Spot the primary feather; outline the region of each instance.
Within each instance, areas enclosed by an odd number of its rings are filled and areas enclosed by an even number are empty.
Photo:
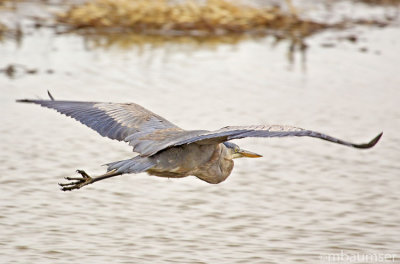
[[[51,100],[32,100],[28,99],[18,100],[16,102],[32,103],[56,110],[61,113],[73,118],[96,131],[102,136],[121,141],[129,142],[132,147],[134,152],[138,152],[142,157],[154,155],[159,152],[169,148],[192,143],[203,144],[212,144],[221,143],[226,141],[248,137],[286,137],[293,136],[300,137],[304,136],[317,138],[339,144],[357,148],[371,148],[377,143],[382,135],[382,132],[374,138],[368,143],[358,144],[346,141],[318,132],[291,126],[275,125],[243,126],[228,126],[215,131],[197,130],[184,130],[160,116],[134,103],[110,103],[92,102],[62,101],[56,100],[49,94]]]

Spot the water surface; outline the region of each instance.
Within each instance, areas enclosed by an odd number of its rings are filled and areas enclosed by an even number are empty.
[[[39,70],[36,74],[19,73],[12,78],[0,74],[1,127],[0,156],[2,171],[0,178],[0,262],[5,263],[248,263],[321,263],[321,256],[343,252],[347,254],[375,252],[400,255],[400,164],[400,126],[399,93],[400,31],[397,27],[352,29],[362,38],[358,43],[337,40],[354,32],[326,32],[307,39],[308,48],[305,54],[295,53],[288,58],[290,43],[284,41],[276,45],[274,36],[216,44],[168,42],[160,44],[129,45],[126,49],[116,45],[100,45],[76,35],[55,35],[48,29],[38,30],[23,38],[20,44],[7,40],[0,45],[1,66],[19,64]],[[144,174],[122,176],[102,181],[74,192],[61,192],[56,184],[66,176],[74,176],[74,169],[84,169],[92,174],[103,173],[102,164],[134,156],[128,145],[104,138],[73,120],[37,106],[16,104],[14,99],[44,97],[49,89],[56,99],[125,102],[136,102],[187,129],[216,129],[228,125],[265,124],[288,124],[316,130],[357,142],[367,141],[381,131],[385,133],[381,141],[375,148],[362,151],[307,138],[267,139],[246,139],[234,141],[244,148],[265,155],[262,159],[236,160],[234,171],[226,181],[218,185],[211,185],[192,177],[181,179],[167,179],[148,176]],[[334,40],[335,48],[326,48],[323,44]]]

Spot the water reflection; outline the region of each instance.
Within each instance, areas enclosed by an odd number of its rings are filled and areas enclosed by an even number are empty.
[[[255,39],[264,37],[265,35],[230,34],[219,36],[211,35],[213,36],[186,36],[150,35],[138,33],[100,33],[90,34],[85,33],[80,35],[85,39],[85,45],[87,49],[101,48],[106,49],[116,48],[125,50],[136,49],[141,50],[145,48],[145,47],[154,48],[171,44],[177,45],[194,50],[201,48],[216,49],[219,44],[227,44],[234,45],[244,40]]]
[[[305,65],[307,45],[305,43],[305,39],[301,37],[297,37],[293,35],[289,37],[275,32],[270,34],[230,34],[218,36],[174,36],[152,35],[148,35],[136,33],[107,33],[83,34],[82,36],[85,41],[85,46],[87,50],[98,49],[120,49],[124,50],[135,51],[140,55],[147,49],[155,49],[162,46],[173,52],[176,50],[187,52],[194,52],[200,50],[215,50],[222,45],[234,46],[243,41],[261,41],[265,44],[267,48],[275,48],[281,44],[287,46],[287,59],[290,64],[295,63],[295,53],[300,53],[301,57],[302,65]]]
[[[42,43],[39,45],[47,45],[36,50],[37,54],[29,56],[38,56],[42,54],[49,56],[61,48],[54,44],[60,40],[73,40],[74,45],[83,41],[83,49],[89,53],[94,52],[99,55],[102,52],[115,52],[120,53],[135,54],[136,58],[143,61],[148,66],[155,61],[162,61],[168,64],[168,59],[176,54],[185,54],[190,56],[194,54],[216,52],[222,48],[233,52],[242,46],[247,44],[256,43],[259,47],[263,47],[274,50],[278,49],[282,60],[287,62],[289,69],[293,69],[298,63],[302,70],[306,71],[307,45],[304,40],[296,37],[288,39],[278,34],[262,34],[256,35],[240,34],[217,36],[172,36],[146,35],[134,33],[127,33],[123,34],[117,33],[89,34],[81,35],[76,33],[54,34],[51,29],[43,28],[42,29],[22,37],[17,40],[7,39],[7,46],[9,50],[23,51],[30,48],[33,43]],[[25,60],[23,61],[6,59],[0,67],[0,73],[10,78],[21,78],[29,75],[36,74],[40,75],[47,74],[53,74],[56,70],[50,64],[42,63],[33,63]],[[46,46],[51,47],[53,46],[52,50],[48,50]]]

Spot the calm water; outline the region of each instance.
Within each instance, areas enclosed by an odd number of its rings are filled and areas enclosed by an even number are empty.
[[[2,171],[0,178],[0,263],[7,263],[323,263],[327,254],[396,254],[398,263],[400,255],[400,111],[399,107],[400,97],[400,30],[394,26],[382,29],[358,28],[350,32],[327,32],[306,40],[309,48],[305,54],[295,53],[290,60],[288,42],[275,44],[274,38],[246,39],[234,43],[194,42],[173,42],[150,44],[87,39],[74,35],[54,36],[51,31],[43,29],[24,37],[21,44],[6,40],[0,44],[0,67],[15,63],[39,70],[37,74],[19,73],[12,79],[0,74],[1,127],[0,156]],[[93,174],[103,173],[101,164],[134,156],[128,145],[103,138],[77,122],[49,110],[32,105],[15,104],[14,99],[44,97],[49,89],[57,99],[126,102],[136,102],[187,129],[216,129],[228,125],[265,124],[271,123],[286,124],[317,130],[358,142],[366,141],[382,130],[386,134],[374,149],[362,151],[307,138],[273,139],[245,139],[236,142],[244,148],[265,155],[262,159],[236,160],[234,172],[220,185],[210,185],[195,178],[169,179],[150,177],[145,174],[127,175],[106,180],[73,192],[61,192],[56,185],[66,176],[73,176],[75,169],[84,169]],[[361,39],[356,43],[337,40],[355,32]],[[334,42],[335,48],[323,48],[324,44]],[[368,52],[359,52],[365,46]]]

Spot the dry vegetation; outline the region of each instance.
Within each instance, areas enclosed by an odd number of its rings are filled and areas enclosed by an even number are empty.
[[[358,1],[366,4],[375,5],[381,5],[379,6],[386,5],[400,5],[400,0],[358,0]]]
[[[172,4],[166,0],[94,0],[74,7],[57,17],[60,21],[74,28],[93,28],[105,30],[115,29],[139,32],[148,32],[162,34],[168,34],[172,32],[182,34],[205,34],[209,35],[216,34],[238,33],[271,29],[290,31],[296,30],[302,35],[307,35],[325,26],[311,21],[302,20],[294,15],[283,13],[278,7],[264,8],[259,8],[237,4],[223,0],[207,0],[203,4],[191,1]]]
[[[6,26],[1,23],[0,24],[0,36],[7,30]]]

